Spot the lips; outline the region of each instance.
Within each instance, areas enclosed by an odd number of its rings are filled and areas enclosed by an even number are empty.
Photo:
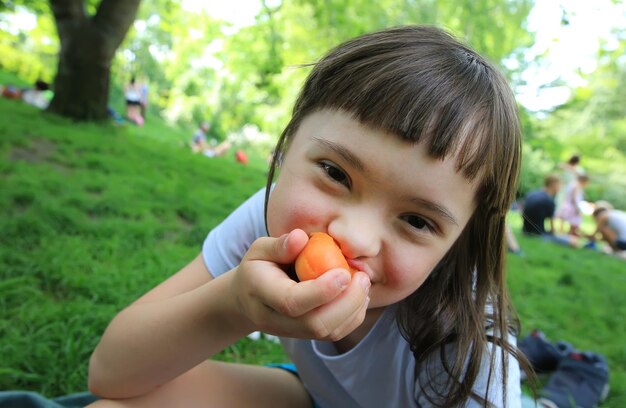
[[[366,272],[366,266],[365,262],[355,259],[349,259],[345,258],[349,266],[357,271]]]
[[[377,281],[374,277],[374,272],[368,265],[365,261],[357,259],[351,259],[345,258],[351,270],[354,270],[354,272],[362,272],[368,275],[368,277],[372,285]]]

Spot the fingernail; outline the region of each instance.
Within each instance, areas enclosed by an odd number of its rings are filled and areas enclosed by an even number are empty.
[[[289,237],[289,233],[287,233],[284,240],[282,245],[283,247],[283,249],[287,249],[288,241]]]
[[[350,282],[351,278],[350,274],[346,272],[341,272],[338,276],[336,280],[337,286],[342,289],[343,289],[348,286],[349,282]]]
[[[359,282],[364,289],[367,290],[371,285],[371,284],[370,280],[366,277],[361,277]]]

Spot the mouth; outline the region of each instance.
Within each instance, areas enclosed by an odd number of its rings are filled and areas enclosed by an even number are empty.
[[[345,258],[350,268],[356,271],[359,271],[364,272],[368,274],[366,269],[367,269],[366,263],[360,260],[354,259],[349,259]]]

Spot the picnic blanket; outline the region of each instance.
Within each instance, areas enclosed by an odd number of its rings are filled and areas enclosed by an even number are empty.
[[[82,408],[98,399],[98,397],[88,392],[77,393],[50,399],[45,397],[38,393],[29,391],[0,391],[0,408]]]

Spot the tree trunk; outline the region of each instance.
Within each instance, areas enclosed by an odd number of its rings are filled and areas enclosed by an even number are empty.
[[[140,0],[102,0],[94,17],[90,17],[85,14],[83,0],[50,0],[61,45],[57,72],[54,82],[54,96],[48,111],[80,121],[94,121],[106,119],[107,111],[111,64],[115,53],[126,34],[136,15]]]
[[[105,119],[107,115],[110,70],[112,55],[103,48],[102,44],[92,40],[93,36],[89,34],[90,29],[86,27],[83,29],[79,28],[75,34],[62,46],[58,63],[58,68],[54,83],[54,97],[49,107],[49,111],[81,121],[100,120]]]

